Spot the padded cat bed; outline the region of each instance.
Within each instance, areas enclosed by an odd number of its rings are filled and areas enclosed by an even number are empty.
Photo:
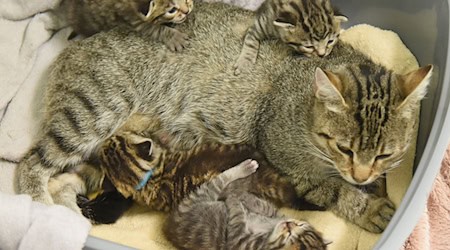
[[[366,23],[396,32],[385,31],[365,25],[355,26],[343,33],[342,38],[387,67],[401,73],[417,67],[416,58],[422,66],[430,63],[434,65],[434,76],[427,98],[423,101],[416,147],[411,149],[402,166],[387,176],[387,193],[397,206],[397,212],[385,232],[381,235],[371,234],[327,212],[300,212],[284,208],[282,212],[290,216],[306,219],[323,232],[328,239],[334,240],[329,249],[399,249],[414,227],[423,211],[431,185],[439,169],[443,154],[449,138],[450,131],[450,100],[448,59],[449,27],[449,2],[444,0],[405,0],[391,1],[385,0],[375,1],[365,0],[355,1],[331,0],[341,11],[349,16],[348,27],[360,23]],[[30,146],[39,120],[39,114],[36,110],[39,97],[45,82],[46,69],[51,61],[68,43],[66,39],[71,30],[65,28],[54,35],[54,30],[60,30],[64,25],[58,22],[48,13],[41,13],[58,4],[59,0],[51,0],[32,2],[34,7],[22,8],[23,13],[18,14],[19,4],[12,0],[9,5],[0,7],[0,18],[8,21],[0,20],[2,31],[0,42],[7,46],[0,46],[1,63],[0,77],[0,192],[13,193],[13,173],[16,163]],[[141,207],[135,207],[114,225],[94,226],[86,243],[86,249],[126,249],[127,247],[98,239],[102,238],[140,249],[171,249],[170,245],[162,235],[160,230],[165,214],[153,212]],[[222,0],[252,8],[263,0]],[[27,18],[32,19],[28,24]]]

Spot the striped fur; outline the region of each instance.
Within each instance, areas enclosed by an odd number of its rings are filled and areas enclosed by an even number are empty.
[[[338,39],[340,32],[340,23],[348,20],[343,15],[335,14],[329,0],[266,0],[258,10],[254,23],[248,30],[245,36],[243,47],[235,65],[235,74],[239,74],[243,70],[249,67],[256,62],[260,44],[264,40],[273,38],[278,39],[291,47],[297,52],[306,56],[327,56],[332,50]]]
[[[275,249],[326,249],[327,244],[322,238],[321,233],[317,232],[311,225],[306,222],[286,218],[278,214],[276,208],[268,202],[242,190],[238,192],[228,192],[227,187],[233,185],[235,181],[252,174],[258,166],[256,162],[248,160],[222,173],[203,185],[197,190],[184,199],[180,204],[168,217],[164,226],[164,232],[167,238],[179,249],[209,249],[213,250],[234,249],[270,250]]]
[[[120,193],[126,197],[131,197],[139,203],[161,211],[168,211],[187,195],[200,185],[229,168],[246,159],[255,159],[260,163],[261,169],[258,173],[242,182],[236,182],[235,188],[237,193],[241,190],[247,190],[272,201],[280,206],[287,206],[302,209],[320,209],[297,197],[294,186],[290,184],[288,180],[280,175],[275,170],[260,153],[250,146],[244,145],[230,145],[210,144],[199,146],[187,151],[175,151],[165,148],[156,137],[147,138],[127,132],[115,135],[105,142],[100,152],[100,160],[102,170]],[[142,189],[136,191],[136,187],[150,169],[153,173],[151,178]]]
[[[138,31],[144,31],[153,40],[163,42],[172,50],[181,50],[186,44],[187,36],[175,29],[164,25],[170,23],[182,23],[193,9],[193,0],[90,0],[64,0],[62,7],[64,8],[69,22],[76,34],[90,36],[101,31],[105,31],[120,25],[127,25]]]

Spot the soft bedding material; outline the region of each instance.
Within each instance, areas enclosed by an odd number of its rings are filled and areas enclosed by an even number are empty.
[[[20,0],[0,0],[0,145],[0,192],[14,194],[14,167],[32,145],[34,137],[38,131],[41,114],[40,105],[45,86],[47,72],[50,64],[62,49],[71,42],[66,40],[71,31],[52,9],[59,4],[59,0],[32,1]],[[163,213],[151,211],[143,207],[136,206],[115,224],[94,226],[91,230],[91,235],[141,249],[173,249],[161,233],[161,227],[165,217]],[[367,25],[357,25],[343,32],[342,39],[369,56],[375,61],[399,73],[405,73],[418,67],[417,61],[395,33],[383,30]],[[381,235],[369,233],[329,212],[301,212],[285,208],[281,211],[291,217],[306,219],[324,233],[325,237],[333,242],[329,249],[371,249]],[[398,206],[411,180],[415,147],[412,146],[401,166],[387,176],[387,193],[394,203]],[[420,247],[411,247],[417,245],[417,236],[423,232],[433,235],[428,238],[439,238],[439,230],[428,231],[440,218],[426,214],[421,223],[426,220],[427,226],[417,231],[407,243],[407,249],[425,249]],[[263,0],[222,0],[226,2],[254,10]],[[446,193],[433,192],[432,202],[438,207],[449,198],[448,189]],[[446,174],[439,180],[449,187],[449,180]],[[448,174],[448,164],[443,170]],[[447,199],[439,199],[444,195]]]

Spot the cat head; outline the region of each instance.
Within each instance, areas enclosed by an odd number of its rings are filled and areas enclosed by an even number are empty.
[[[164,24],[165,23],[180,23],[184,22],[188,14],[192,11],[193,7],[193,0],[151,0],[150,2],[146,2],[150,5],[139,6],[139,11],[143,16],[143,20],[150,23]]]
[[[127,197],[132,193],[139,189],[138,187],[142,188],[142,183],[147,181],[161,162],[165,150],[162,145],[158,142],[157,138],[151,138],[145,137],[129,132],[115,134],[103,144],[100,153],[100,160],[102,169],[120,192]]]
[[[337,42],[341,31],[340,24],[347,21],[346,16],[335,14],[330,4],[329,0],[307,1],[293,0],[289,0],[286,4],[281,5],[276,11],[276,17],[273,23],[278,33],[280,38],[283,42],[291,47],[297,52],[309,57],[314,56],[318,56],[322,57],[326,56],[330,53]]]
[[[342,67],[332,71],[324,70],[317,68],[315,73],[314,88],[315,102],[313,111],[314,115],[312,127],[312,134],[316,155],[332,165],[344,179],[353,184],[364,185],[371,183],[384,173],[399,165],[403,158],[408,148],[414,141],[421,99],[425,96],[432,72],[432,66],[428,65],[404,75],[398,75],[380,66],[368,66],[359,64]]]
[[[288,250],[301,249],[315,249],[319,250],[323,249],[327,249],[327,245],[332,242],[326,242],[322,237],[321,233],[315,230],[310,224],[306,222],[293,219],[287,219],[278,223],[274,228],[267,242],[267,249],[284,249]]]

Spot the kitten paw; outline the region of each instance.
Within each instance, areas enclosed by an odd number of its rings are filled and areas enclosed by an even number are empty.
[[[376,198],[368,199],[368,204],[366,208],[365,213],[362,215],[360,223],[358,223],[360,226],[368,231],[375,233],[382,233],[392,218],[395,212],[395,206],[391,201],[386,198],[380,197]]]
[[[173,33],[172,36],[165,44],[169,50],[176,52],[180,52],[181,51],[189,45],[189,36],[175,29],[173,29]]]
[[[259,166],[259,164],[254,160],[248,159],[237,165],[236,168],[237,168],[239,172],[238,173],[240,177],[240,178],[244,178],[252,174],[256,171]]]
[[[241,54],[234,65],[234,74],[237,75],[238,75],[249,68],[256,62],[256,58],[253,60],[249,58],[248,57],[247,55],[243,54]]]

